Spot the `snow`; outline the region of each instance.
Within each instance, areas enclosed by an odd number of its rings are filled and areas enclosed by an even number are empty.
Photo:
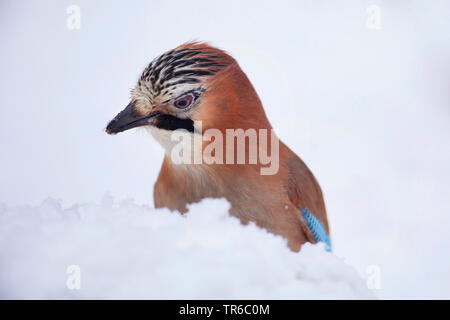
[[[200,203],[191,205],[186,215],[136,204],[129,200],[115,203],[111,196],[105,196],[101,204],[83,204],[63,209],[59,200],[47,199],[37,207],[0,207],[0,298],[59,299],[130,299],[280,299],[343,298],[358,299],[375,298],[354,268],[348,265],[340,258],[325,251],[323,245],[305,245],[299,254],[290,251],[282,237],[271,234],[253,224],[243,225],[228,213],[229,203],[223,199],[205,199]],[[66,273],[68,266],[78,266],[80,271],[80,288],[70,290],[66,283],[73,273]]]

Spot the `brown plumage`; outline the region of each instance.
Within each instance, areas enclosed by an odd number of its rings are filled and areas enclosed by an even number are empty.
[[[171,146],[168,136],[173,130],[181,128],[185,129],[193,134],[197,133],[197,122],[201,121],[203,132],[209,129],[218,129],[225,138],[227,129],[266,129],[268,133],[268,150],[271,150],[272,128],[266,116],[260,100],[250,81],[233,58],[223,51],[203,43],[187,43],[172,50],[154,60],[144,71],[133,93],[132,101],[107,127],[107,133],[116,133],[138,126],[146,126],[152,134],[165,148],[166,154],[157,180],[154,187],[154,197],[155,207],[166,207],[183,213],[187,211],[187,204],[197,202],[206,197],[217,198],[225,197],[231,204],[230,214],[237,217],[244,223],[251,221],[273,233],[287,238],[289,247],[297,252],[303,243],[316,241],[301,219],[299,208],[306,208],[322,222],[329,233],[326,211],[321,189],[314,176],[301,159],[284,144],[279,141],[279,169],[274,175],[261,175],[261,168],[266,167],[259,159],[256,164],[226,164],[225,154],[228,147],[223,139],[223,164],[175,164],[170,157]],[[209,142],[203,140],[200,151],[204,151]],[[248,142],[244,147],[248,159],[250,152]],[[258,149],[261,141],[258,136]]]

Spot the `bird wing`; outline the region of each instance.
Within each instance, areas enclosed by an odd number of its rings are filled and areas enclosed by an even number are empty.
[[[287,190],[289,198],[293,205],[298,209],[298,213],[302,221],[302,227],[309,241],[313,243],[320,241],[325,242],[330,248],[329,229],[324,200],[320,186],[312,173],[300,158],[294,154],[287,164],[288,170],[288,183]]]

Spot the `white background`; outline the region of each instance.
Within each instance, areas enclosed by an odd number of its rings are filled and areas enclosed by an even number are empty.
[[[62,198],[64,206],[85,202],[98,202],[106,192],[120,199],[133,198],[139,203],[153,204],[152,192],[163,155],[162,148],[143,130],[134,130],[115,136],[107,136],[103,130],[110,119],[127,104],[130,90],[145,66],[156,56],[188,40],[204,40],[228,51],[235,57],[254,85],[262,100],[269,118],[281,137],[311,168],[323,188],[327,205],[335,254],[343,258],[364,276],[369,265],[377,265],[381,268],[382,288],[375,293],[382,298],[450,298],[449,208],[450,68],[450,4],[446,1],[325,1],[166,1],[1,1],[0,6],[0,88],[1,98],[0,121],[0,200],[9,206],[41,203],[47,197]],[[81,30],[68,30],[66,9],[73,3],[81,8]],[[366,27],[368,5],[379,5],[381,12],[381,30],[372,30]]]

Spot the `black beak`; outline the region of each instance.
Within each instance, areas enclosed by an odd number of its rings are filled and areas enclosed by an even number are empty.
[[[154,117],[159,115],[159,112],[155,111],[145,116],[138,116],[135,108],[135,104],[133,101],[128,104],[126,108],[119,113],[113,120],[111,120],[107,126],[106,131],[109,134],[115,134],[133,128],[150,124],[150,119]]]

